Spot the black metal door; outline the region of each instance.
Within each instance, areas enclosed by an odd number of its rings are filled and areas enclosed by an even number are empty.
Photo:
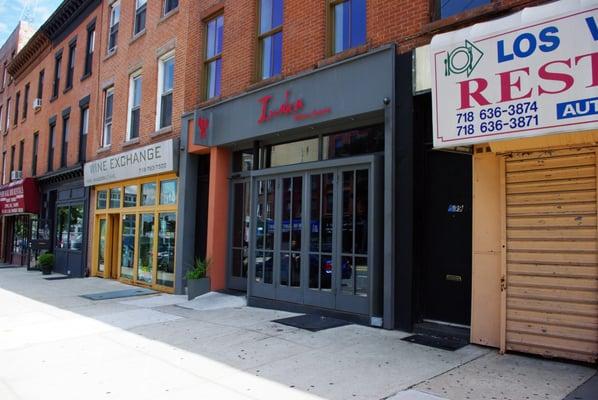
[[[470,325],[471,311],[471,236],[472,213],[471,209],[472,165],[471,155],[466,154],[436,151],[428,151],[425,156],[425,166],[423,224],[423,241],[422,245],[423,269],[422,296],[423,319]]]

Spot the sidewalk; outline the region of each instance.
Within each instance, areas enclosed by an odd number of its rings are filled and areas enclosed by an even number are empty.
[[[295,315],[291,313],[246,307],[199,311],[182,307],[187,302],[184,296],[158,295],[99,301],[86,300],[78,295],[130,288],[118,282],[94,278],[47,281],[38,273],[20,269],[0,269],[0,399],[182,399],[194,397],[208,399],[301,399],[318,398],[341,399],[435,399],[561,399],[597,372],[590,367],[513,355],[499,356],[495,350],[471,345],[453,352],[416,345],[400,340],[406,333],[352,325],[312,333],[270,322],[274,319]]]

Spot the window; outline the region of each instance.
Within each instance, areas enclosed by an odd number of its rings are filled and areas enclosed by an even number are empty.
[[[2,182],[3,184],[6,183],[6,176],[5,171],[6,173],[6,151],[3,151],[2,156]]]
[[[261,79],[266,79],[280,74],[282,65],[282,34],[283,12],[283,0],[260,0],[260,8],[259,47],[259,54],[260,66],[259,75]]]
[[[177,195],[177,180],[166,180],[160,182],[160,205],[176,204]]]
[[[351,48],[365,44],[366,40],[366,0],[335,0],[330,2],[332,9],[330,22],[332,27],[331,31],[333,36],[331,41],[333,54],[339,53]]]
[[[67,250],[78,251],[82,250],[83,234],[83,205],[77,205],[73,206],[63,206],[57,208],[56,239],[56,247]]]
[[[10,165],[11,179],[10,179],[12,182],[12,173],[15,169],[14,170],[15,157],[15,153],[16,149],[15,145],[12,145],[11,148],[11,152]]]
[[[108,54],[116,50],[117,44],[119,24],[120,14],[120,2],[114,2],[110,7],[110,25],[109,29],[108,50]]]
[[[140,72],[138,72],[130,76],[128,110],[128,118],[127,141],[134,139],[139,137],[140,123],[140,110],[142,90],[142,76]]]
[[[114,89],[110,88],[105,91],[104,123],[103,126],[102,147],[110,146],[111,142],[112,125],[113,107],[113,101]]]
[[[61,72],[62,52],[61,52],[56,56],[55,63],[54,80],[53,85],[52,98],[54,98],[58,97],[60,84],[61,74]]]
[[[27,118],[28,109],[29,103],[29,99],[30,85],[28,82],[25,86],[24,92],[23,107],[22,117],[23,119]]]
[[[2,130],[2,124],[1,126],[2,116],[3,107],[1,104],[0,106],[0,130]]]
[[[166,15],[178,7],[178,0],[164,0],[164,15]]]
[[[6,111],[5,109],[6,114],[5,125],[5,134],[8,130],[10,125],[10,106],[11,100],[9,97],[7,100],[6,107]]]
[[[110,189],[110,196],[109,207],[112,208],[120,208],[121,189],[119,188],[114,188]]]
[[[141,185],[141,206],[151,206],[155,205],[156,201],[156,183],[146,183]]]
[[[435,3],[435,13],[436,19],[441,19],[446,18],[477,7],[488,4],[492,1],[490,0],[454,0],[450,1],[442,0],[444,1],[438,0]]]
[[[79,155],[78,160],[82,163],[86,161],[86,157],[87,139],[89,131],[89,108],[90,107],[86,106],[81,109],[80,135],[79,142]]]
[[[37,98],[41,100],[43,96],[44,75],[45,73],[43,69],[39,72],[38,83],[37,94]]]
[[[136,0],[135,20],[134,23],[134,36],[145,30],[146,18],[147,0]]]
[[[55,123],[52,123],[51,125],[50,123],[49,134],[48,159],[47,171],[50,172],[53,170],[54,148],[55,148],[55,127],[56,127]]]
[[[87,34],[86,50],[84,66],[84,77],[90,75],[92,71],[92,66],[93,56],[95,45],[95,23],[88,27]]]
[[[173,96],[172,96],[174,80],[174,55],[169,55],[161,59],[159,63],[158,88],[158,98],[157,111],[156,115],[157,119],[156,124],[158,129],[164,128],[172,125],[172,110],[173,106],[172,101]]]
[[[137,203],[137,185],[133,185],[129,186],[125,186],[124,188],[124,192],[123,207],[127,208],[130,207],[136,207]]]
[[[107,203],[107,192],[106,190],[102,190],[97,192],[97,197],[96,208],[99,209],[106,209]]]
[[[62,139],[61,156],[60,167],[67,167],[68,148],[69,136],[69,126],[70,116],[71,115],[67,114],[63,116],[62,125]]]
[[[18,167],[18,171],[22,171],[23,169],[23,163],[24,151],[24,147],[25,143],[24,140],[21,140],[19,144],[19,156]]]
[[[74,42],[69,45],[68,64],[67,74],[66,81],[66,85],[65,90],[72,89],[75,64],[75,58],[76,42]]]
[[[221,15],[207,22],[207,33],[206,54],[204,63],[204,67],[206,76],[205,84],[206,90],[206,98],[209,99],[220,95],[221,83],[221,68],[222,62],[221,57],[222,53],[223,33],[223,16]]]
[[[36,177],[37,173],[37,160],[38,156],[39,138],[39,134],[36,132],[33,137],[33,147],[32,154],[31,175]]]
[[[5,60],[3,67],[2,87],[3,89],[6,85],[7,81],[8,70],[7,72],[7,63]]]
[[[18,121],[19,115],[20,96],[20,92],[17,92],[15,97],[15,101],[14,118],[13,124],[16,126]]]

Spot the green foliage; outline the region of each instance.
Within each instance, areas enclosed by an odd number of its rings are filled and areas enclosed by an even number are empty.
[[[203,259],[197,256],[194,263],[191,267],[187,272],[187,278],[188,280],[205,278],[207,276],[207,272],[211,262],[209,259]]]
[[[52,253],[46,252],[38,257],[37,261],[39,266],[42,267],[52,267],[54,264],[54,256]]]

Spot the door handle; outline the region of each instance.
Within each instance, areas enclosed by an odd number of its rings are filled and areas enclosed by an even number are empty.
[[[459,275],[447,274],[445,278],[446,278],[447,281],[458,282],[462,282],[462,276]]]

